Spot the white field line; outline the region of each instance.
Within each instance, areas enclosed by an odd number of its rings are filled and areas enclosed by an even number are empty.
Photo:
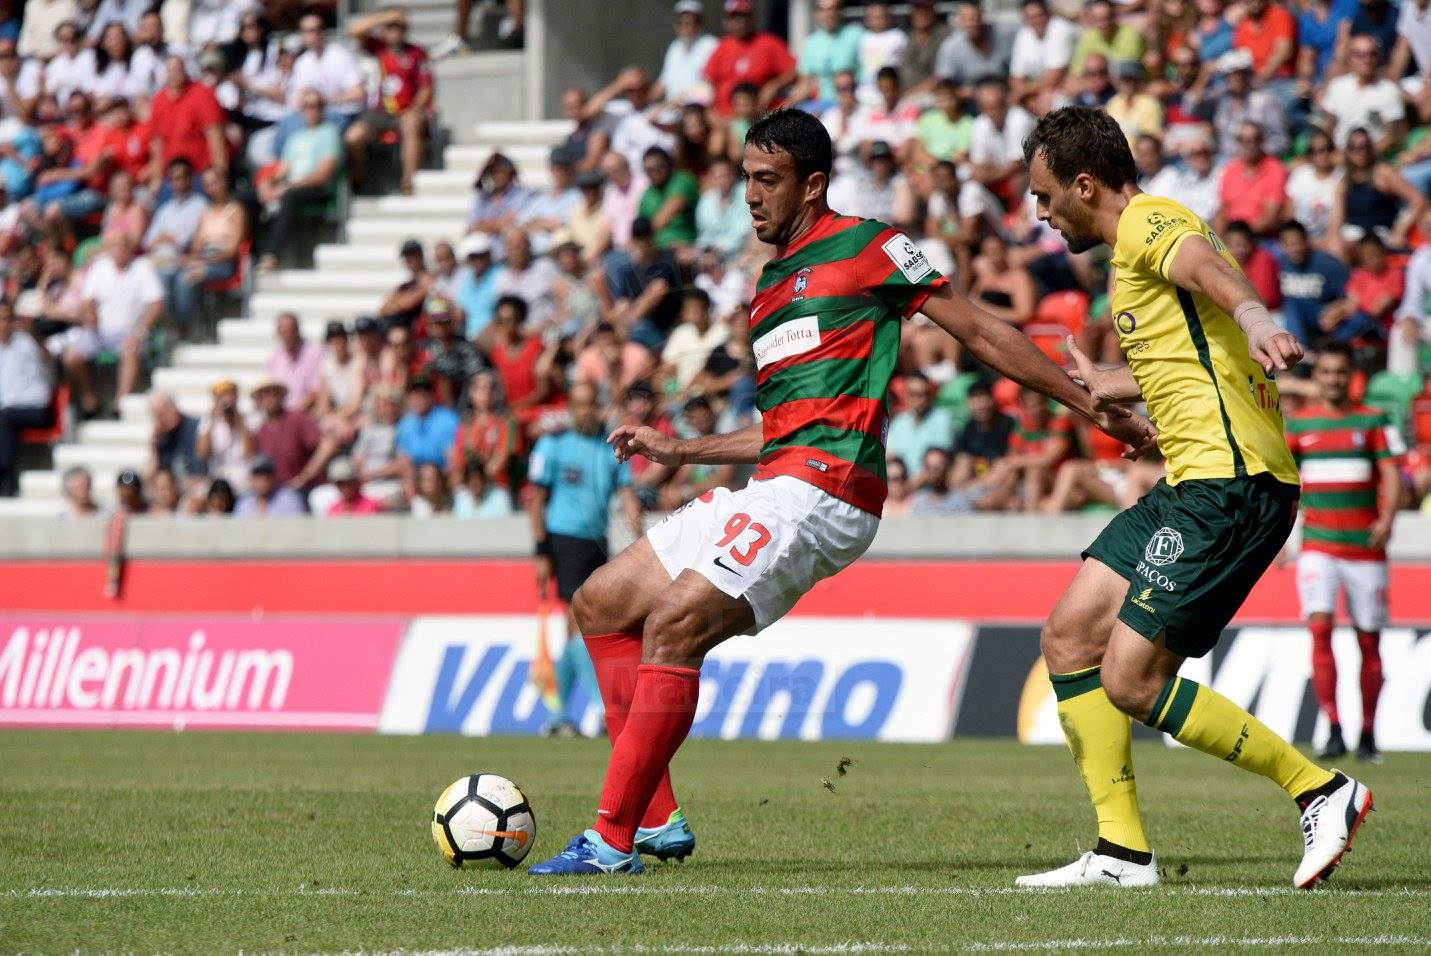
[[[298,896],[446,897],[491,896],[561,897],[566,896],[879,896],[983,897],[1013,895],[1030,897],[1067,895],[1081,891],[1070,888],[1042,888],[897,885],[842,887],[836,886],[742,887],[690,884],[659,885],[605,882],[494,887],[461,886],[448,889],[362,889],[350,887],[306,886],[256,889],[188,887],[127,888],[77,887],[37,887],[4,891],[5,899],[95,899],[161,897],[188,898],[229,897],[264,898]],[[1325,889],[1309,892],[1287,887],[1153,887],[1125,889],[1117,892],[1155,896],[1216,897],[1297,897],[1309,899],[1324,897],[1424,898],[1431,895],[1431,889],[1410,887],[1371,889]]]

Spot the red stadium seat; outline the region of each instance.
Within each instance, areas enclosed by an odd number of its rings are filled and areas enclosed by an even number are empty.
[[[37,427],[24,429],[19,432],[19,439],[21,443],[52,446],[60,442],[65,437],[67,413],[70,397],[69,383],[61,382],[56,386],[52,399],[52,425],[48,427]]]
[[[1084,328],[1091,297],[1079,290],[1067,290],[1047,296],[1040,301],[1033,317],[1023,328],[1024,333],[1052,360],[1061,364],[1066,360],[1065,338],[1069,335],[1076,335]]]
[[[1413,401],[1411,407],[1414,436],[1416,444],[1420,446],[1426,446],[1431,445],[1431,398],[1418,398]]]

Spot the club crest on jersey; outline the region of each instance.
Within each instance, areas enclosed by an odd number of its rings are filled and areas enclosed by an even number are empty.
[[[1145,560],[1150,564],[1161,567],[1175,563],[1184,551],[1182,535],[1177,530],[1164,526],[1153,535],[1145,549]]]
[[[807,267],[801,269],[796,273],[796,277],[792,287],[792,300],[800,300],[805,298],[804,292],[808,285],[811,268]]]
[[[904,276],[910,282],[916,282],[932,272],[933,268],[922,251],[906,236],[901,233],[889,239],[881,247]]]

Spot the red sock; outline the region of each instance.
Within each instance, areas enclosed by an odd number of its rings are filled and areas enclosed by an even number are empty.
[[[1332,635],[1333,627],[1331,622],[1315,620],[1309,623],[1312,639],[1312,682],[1319,705],[1332,724],[1340,724],[1336,699],[1337,676],[1335,659],[1332,648]]]
[[[635,685],[642,648],[641,635],[622,631],[614,634],[585,636],[588,652],[592,658],[603,700],[608,737],[613,746],[625,727]],[[640,824],[644,827],[657,827],[665,824],[678,806],[668,772],[664,772]]]
[[[1364,631],[1357,629],[1356,633],[1361,655],[1360,684],[1363,714],[1363,733],[1373,733],[1375,728],[1375,718],[1379,697],[1383,682],[1383,669],[1379,649],[1380,631]]]
[[[645,664],[639,666],[637,683],[624,729],[615,741],[601,798],[595,830],[613,847],[624,852],[630,852],[636,830],[647,810],[671,759],[688,734],[696,712],[700,673],[697,669]]]

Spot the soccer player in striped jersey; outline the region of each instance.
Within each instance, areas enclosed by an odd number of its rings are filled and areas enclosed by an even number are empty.
[[[752,125],[745,142],[746,197],[757,238],[777,248],[761,274],[749,314],[762,422],[737,432],[681,441],[647,427],[621,426],[609,436],[620,459],[640,454],[665,465],[755,463],[753,480],[742,490],[715,489],[671,514],[581,586],[573,607],[597,670],[612,748],[594,828],[576,836],[560,855],[530,868],[537,875],[636,873],[642,870],[639,854],[681,858],[691,853],[695,840],[671,788],[667,765],[689,731],[696,709],[701,661],[710,650],[731,636],[758,632],[780,618],[816,583],[858,559],[874,537],[886,492],[884,443],[889,386],[898,358],[902,319],[920,311],[963,343],[977,358],[1024,385],[1051,396],[1139,452],[1152,448],[1153,432],[1144,418],[1115,410],[1097,412],[1089,396],[1015,328],[982,311],[953,290],[910,239],[883,223],[838,215],[825,201],[833,151],[825,127],[807,113],[781,109]]]
[[[1312,636],[1312,681],[1320,707],[1330,723],[1330,735],[1319,758],[1329,760],[1346,754],[1336,699],[1337,675],[1331,637],[1338,593],[1343,590],[1361,654],[1360,680],[1362,719],[1357,755],[1361,760],[1380,762],[1374,735],[1375,717],[1382,680],[1379,637],[1387,619],[1387,580],[1386,549],[1402,488],[1396,458],[1405,452],[1401,436],[1384,411],[1352,402],[1348,390],[1353,358],[1346,344],[1333,342],[1319,350],[1311,374],[1321,402],[1298,411],[1287,423],[1288,442],[1300,467],[1303,489],[1303,521],[1301,551],[1297,563],[1297,582],[1302,612]]]
[[[1085,561],[1043,628],[1041,642],[1065,735],[1098,814],[1099,843],[1067,866],[1017,879],[1024,886],[1146,886],[1159,882],[1157,865],[1142,826],[1131,754],[1131,716],[1188,746],[1276,782],[1295,802],[1300,812],[1305,851],[1292,879],[1299,889],[1314,886],[1335,869],[1373,803],[1367,787],[1339,772],[1321,769],[1235,702],[1178,674],[1187,657],[1204,657],[1285,542],[1294,524],[1300,490],[1297,469],[1287,446],[1273,373],[1298,361],[1302,346],[1276,324],[1222,242],[1199,216],[1173,200],[1147,195],[1137,187],[1134,160],[1119,125],[1102,110],[1067,107],[1043,115],[1023,146],[1039,218],[1061,233],[1075,254],[1106,242],[1112,249],[1111,311],[1127,364],[1099,370],[1069,340],[1078,375],[1101,404],[1145,402],[1158,430],[1168,476],[1130,508],[1117,515],[1084,553]]]

